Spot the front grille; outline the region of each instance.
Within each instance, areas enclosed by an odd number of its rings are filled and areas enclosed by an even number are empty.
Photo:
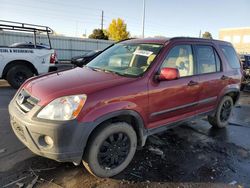
[[[26,113],[30,111],[39,101],[39,100],[33,97],[25,90],[21,90],[18,94],[16,98],[16,102],[19,107],[22,111]]]

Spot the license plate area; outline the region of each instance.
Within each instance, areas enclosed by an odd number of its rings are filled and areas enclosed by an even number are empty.
[[[13,117],[11,119],[11,123],[13,128],[16,133],[20,138],[21,139],[24,141],[26,141],[25,133],[24,130],[24,126],[23,126],[15,121]]]

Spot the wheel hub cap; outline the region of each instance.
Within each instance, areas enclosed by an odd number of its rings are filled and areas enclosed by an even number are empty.
[[[128,155],[130,147],[130,141],[128,137],[125,133],[116,133],[111,135],[102,143],[98,155],[98,161],[101,166],[106,169],[107,168],[112,169],[117,167],[122,163],[124,162]]]

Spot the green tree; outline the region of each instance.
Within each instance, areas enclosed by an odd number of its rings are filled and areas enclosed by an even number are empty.
[[[99,39],[108,40],[108,36],[104,34],[106,33],[102,32],[104,31],[100,29],[94,29],[91,35],[89,35],[89,38],[94,39]]]
[[[114,19],[113,19],[108,28],[107,31],[109,38],[110,39],[115,40],[113,41],[118,41],[123,40],[129,38],[129,34],[130,35],[128,31],[127,30],[127,26],[124,21],[120,18],[116,19],[118,20]]]
[[[202,38],[211,39],[212,39],[212,36],[210,32],[207,31],[202,34]]]

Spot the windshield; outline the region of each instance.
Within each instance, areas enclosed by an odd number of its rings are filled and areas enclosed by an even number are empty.
[[[102,71],[115,73],[124,76],[137,77],[143,74],[148,68],[150,64],[151,64],[162,47],[162,45],[158,44],[117,44],[113,46],[106,50],[90,62],[87,66],[88,67],[93,69]]]

